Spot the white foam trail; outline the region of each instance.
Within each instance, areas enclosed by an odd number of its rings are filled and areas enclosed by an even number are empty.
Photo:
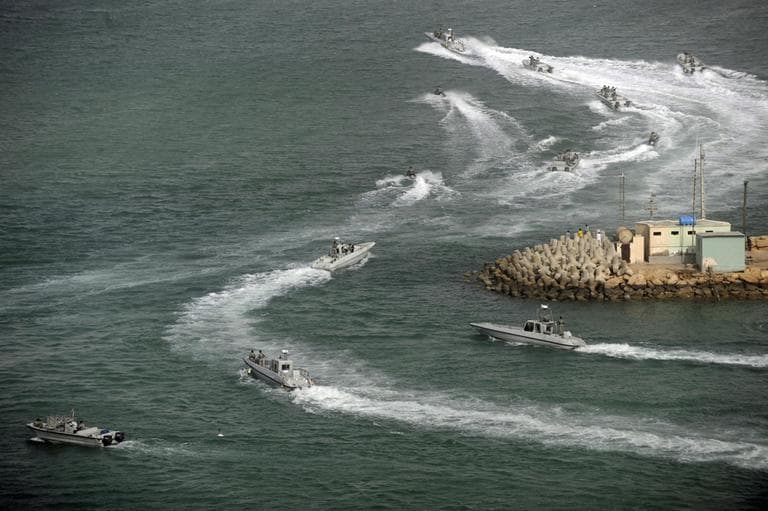
[[[389,186],[401,186],[406,182],[410,181],[410,178],[404,175],[398,175],[392,176],[390,175],[376,181],[376,188],[383,188]]]
[[[345,389],[320,385],[294,393],[292,398],[310,412],[328,410],[377,419],[393,420],[424,428],[452,430],[471,435],[533,441],[548,445],[574,447],[604,451],[630,452],[646,456],[673,458],[681,462],[725,462],[752,469],[768,470],[768,449],[765,445],[734,439],[720,439],[694,433],[687,428],[662,424],[652,420],[564,412],[559,408],[548,409],[524,404],[503,407],[480,401],[453,400],[448,396],[421,394],[393,393],[371,396],[354,389]]]
[[[746,366],[757,368],[768,368],[768,355],[719,354],[704,351],[686,350],[666,350],[634,346],[624,343],[605,343],[603,344],[592,344],[575,350],[581,353],[597,354],[617,358],[640,360],[687,361],[705,364],[716,364]]]
[[[121,450],[128,452],[140,454],[144,456],[168,458],[187,457],[200,457],[202,453],[194,451],[183,445],[170,445],[165,441],[158,439],[154,439],[147,441],[129,439],[118,444],[114,444],[106,448]],[[206,456],[210,453],[206,452]]]
[[[555,144],[561,139],[555,136],[550,136],[536,143],[532,146],[531,150],[538,152],[547,150]]]
[[[376,181],[377,189],[366,192],[361,197],[359,204],[367,206],[387,206],[400,207],[409,206],[428,198],[434,198],[438,200],[444,200],[459,195],[456,191],[445,185],[441,173],[425,170],[417,173],[413,179],[405,176],[387,176]]]
[[[588,171],[602,170],[610,165],[618,163],[647,161],[658,158],[658,154],[653,147],[644,143],[633,147],[623,147],[607,151],[596,151],[583,156],[577,170]]]
[[[594,111],[607,116],[623,118],[617,126],[610,122],[596,130],[615,126],[622,129],[611,129],[611,135],[640,128],[643,132],[658,131],[661,135],[661,144],[666,153],[664,168],[654,168],[647,174],[653,183],[653,173],[668,176],[668,169],[689,168],[689,151],[677,153],[668,150],[681,147],[695,148],[698,143],[704,143],[708,150],[708,178],[711,183],[722,183],[708,192],[710,201],[723,201],[738,186],[739,180],[727,179],[735,173],[744,177],[763,173],[762,167],[753,162],[768,160],[768,147],[763,142],[768,131],[768,82],[742,72],[719,68],[711,68],[693,75],[684,75],[671,57],[667,62],[631,61],[582,57],[558,57],[520,49],[499,47],[479,39],[468,38],[472,48],[472,58],[450,57],[463,63],[493,69],[512,83],[535,87],[545,87],[578,97]],[[594,92],[604,85],[611,85],[633,102],[633,106],[620,113],[611,112],[595,99]],[[533,54],[555,67],[553,73],[537,73],[523,68],[521,61]],[[684,200],[685,192],[677,188],[669,199],[673,202]],[[646,121],[645,126],[637,126],[642,119]]]
[[[430,101],[432,105],[444,111],[447,107],[447,112],[441,123],[446,130],[455,138],[454,146],[470,143],[477,154],[477,160],[469,169],[466,174],[470,176],[494,167],[498,162],[516,157],[513,148],[513,141],[523,139],[529,143],[531,138],[518,121],[505,113],[488,108],[481,102],[468,93],[456,91],[445,91],[445,97],[438,102]]]
[[[195,299],[184,306],[182,313],[165,338],[173,346],[198,356],[214,357],[219,360],[227,354],[242,354],[246,348],[253,347],[253,340],[258,337],[254,334],[252,327],[256,320],[248,316],[249,311],[263,308],[274,298],[298,288],[317,285],[330,280],[331,276],[329,272],[308,267],[299,267],[242,276],[219,292],[213,292]]]

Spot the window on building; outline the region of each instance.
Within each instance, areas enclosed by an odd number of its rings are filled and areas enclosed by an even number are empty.
[[[653,234],[653,236],[660,236],[663,234],[659,231],[654,231]]]
[[[671,235],[675,236],[679,235],[679,231],[671,231]]]
[[[689,231],[686,233],[689,235],[694,235],[695,233],[695,231],[691,231],[693,230]]]
[[[706,230],[705,232],[709,233],[714,232],[713,230]]]

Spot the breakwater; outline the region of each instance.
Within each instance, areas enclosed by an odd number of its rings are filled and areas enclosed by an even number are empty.
[[[558,301],[569,300],[602,300],[613,301],[639,299],[726,299],[768,299],[768,270],[749,266],[745,272],[731,273],[701,273],[690,265],[669,265],[629,264],[621,258],[612,242],[606,238],[598,239],[587,233],[582,237],[572,238],[563,236],[548,243],[516,250],[510,255],[484,265],[476,277],[488,290],[512,296]]]

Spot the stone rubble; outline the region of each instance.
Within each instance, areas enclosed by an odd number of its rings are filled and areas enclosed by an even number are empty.
[[[476,276],[488,290],[512,296],[556,301],[571,300],[602,300],[611,301],[641,299],[674,299],[678,298],[705,299],[768,299],[768,271],[752,267],[741,273],[702,273],[687,269],[668,271],[663,277],[651,272],[646,275],[641,265],[635,265],[641,269],[636,272],[620,257],[611,241],[604,238],[600,243],[588,232],[582,237],[553,239],[548,243],[513,251],[511,255],[486,264]]]

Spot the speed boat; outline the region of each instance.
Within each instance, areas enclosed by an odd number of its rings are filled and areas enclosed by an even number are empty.
[[[655,132],[651,132],[649,136],[648,143],[649,146],[655,147],[660,139],[659,135]]]
[[[413,167],[408,167],[410,168],[406,171],[405,176],[411,179],[413,179],[415,178],[417,174]]]
[[[440,86],[438,86],[433,90],[433,94],[436,95],[445,97],[446,96],[444,92]]]
[[[597,96],[606,106],[615,111],[619,111],[621,107],[627,107],[631,106],[631,101],[624,97],[616,93],[616,87],[603,86],[601,89],[595,92]]]
[[[522,60],[522,65],[527,69],[534,71],[552,73],[554,68],[551,65],[541,62],[540,59],[531,55],[526,59]]]
[[[312,268],[330,271],[334,271],[354,264],[360,261],[366,257],[374,246],[376,242],[368,242],[356,244],[348,243],[340,243],[338,236],[333,241],[329,254],[316,259],[312,264]]]
[[[553,158],[552,164],[549,168],[550,171],[564,171],[569,172],[573,171],[580,161],[580,155],[574,151],[568,150]]]
[[[463,54],[466,50],[464,42],[454,37],[453,29],[449,28],[445,31],[441,28],[433,32],[425,32],[426,37],[440,44],[445,48],[456,53]]]
[[[688,74],[692,74],[696,71],[702,72],[705,68],[705,67],[700,59],[691,54],[687,52],[682,53],[677,55],[677,60],[678,64],[682,67],[684,73]]]
[[[292,361],[288,358],[289,352],[283,349],[277,359],[271,359],[266,357],[260,349],[256,354],[252,349],[249,356],[243,359],[247,367],[247,371],[250,376],[264,381],[271,385],[278,386],[290,391],[291,390],[306,388],[311,387],[313,383],[307,370],[302,368],[293,368]]]
[[[504,341],[537,345],[572,350],[576,348],[586,346],[585,340],[572,335],[570,331],[565,330],[562,318],[556,321],[552,319],[551,311],[547,305],[541,304],[536,320],[527,320],[522,327],[507,326],[490,323],[469,323],[472,327],[489,336]]]
[[[74,409],[70,415],[60,416],[49,416],[44,420],[38,418],[26,426],[36,434],[33,440],[51,443],[62,443],[96,447],[106,446],[122,442],[125,438],[125,434],[120,431],[114,431],[106,428],[87,426],[84,421],[76,419]]]

